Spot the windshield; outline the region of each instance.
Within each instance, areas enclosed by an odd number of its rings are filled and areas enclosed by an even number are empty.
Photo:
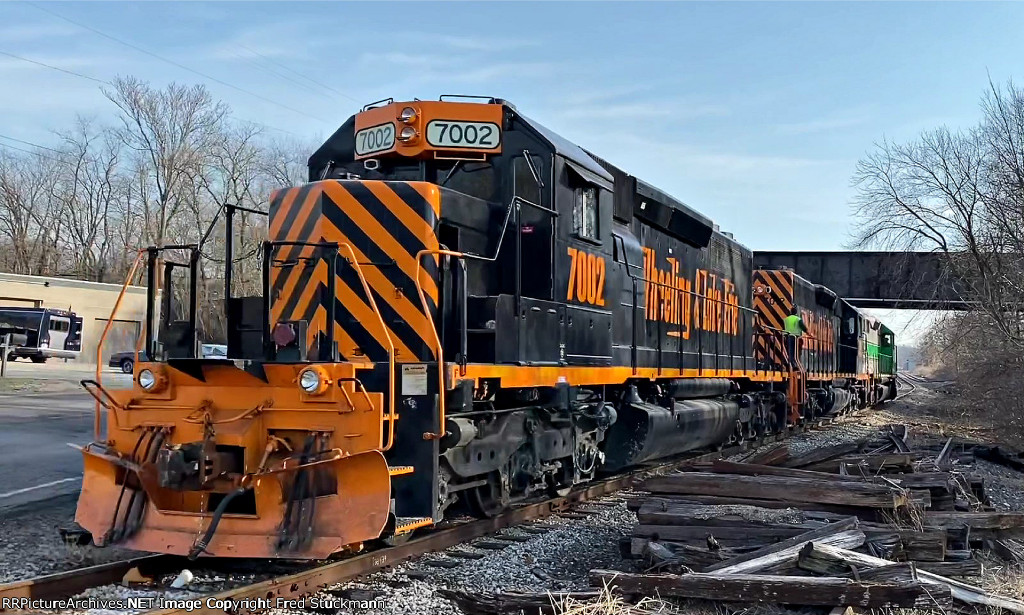
[[[425,162],[403,159],[385,159],[380,160],[376,169],[366,169],[360,161],[339,165],[334,171],[334,177],[343,178],[349,177],[370,180],[401,181],[428,181],[483,200],[496,200],[498,185],[495,168],[491,162],[471,161],[433,161]]]
[[[226,357],[227,352],[227,348],[225,345],[213,344],[202,344],[202,352],[203,358],[211,358]]]

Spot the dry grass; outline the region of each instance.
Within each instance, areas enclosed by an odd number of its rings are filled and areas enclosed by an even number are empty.
[[[568,597],[554,605],[554,614],[559,615],[790,615],[801,612],[784,609],[776,605],[758,605],[742,606],[692,600],[669,601],[654,597],[646,597],[634,604],[625,600],[605,586],[601,591],[598,598],[587,600],[578,600]]]
[[[979,584],[988,592],[1019,600],[1024,600],[1024,570],[1019,566],[1012,565],[990,555],[983,557],[979,552],[978,557],[983,560],[986,571]],[[991,609],[990,613],[1002,613],[1000,609]]]

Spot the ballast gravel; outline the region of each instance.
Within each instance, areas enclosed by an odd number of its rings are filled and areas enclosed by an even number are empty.
[[[334,611],[338,615],[365,615],[369,613],[385,615],[460,615],[463,611],[437,592],[441,588],[479,593],[515,590],[532,592],[580,590],[588,588],[588,574],[591,569],[600,568],[635,571],[634,562],[622,558],[619,552],[619,538],[628,534],[636,523],[636,516],[628,509],[620,496],[582,505],[582,511],[596,511],[583,518],[551,517],[527,527],[547,530],[543,533],[527,533],[513,527],[481,540],[489,543],[501,542],[499,537],[511,535],[529,538],[522,542],[512,542],[501,550],[484,549],[473,546],[477,541],[466,543],[445,552],[434,553],[367,576],[360,581],[336,586],[318,595],[318,599],[345,598],[358,601]],[[449,555],[453,551],[480,553],[481,559],[467,559]],[[452,560],[459,565],[451,568],[432,566],[428,562],[435,560]],[[290,615],[296,611],[275,611],[279,615]]]
[[[100,549],[92,546],[78,546],[65,544],[59,533],[59,528],[67,526],[73,522],[77,502],[75,496],[63,496],[42,504],[10,510],[0,511],[0,564],[0,584],[48,574],[127,558],[137,554],[123,549],[111,548]]]

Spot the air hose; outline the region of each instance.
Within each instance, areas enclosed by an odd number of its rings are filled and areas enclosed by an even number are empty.
[[[231,492],[221,500],[214,512],[213,517],[209,526],[201,539],[196,542],[191,549],[188,555],[188,560],[195,560],[201,554],[205,552],[216,531],[220,521],[228,506],[232,500],[248,491],[249,487],[241,487]]]

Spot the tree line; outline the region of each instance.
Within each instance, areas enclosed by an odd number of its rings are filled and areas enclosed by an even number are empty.
[[[122,283],[140,248],[195,243],[210,229],[200,270],[199,334],[204,341],[223,340],[223,206],[228,203],[265,211],[267,197],[273,189],[304,182],[311,144],[276,136],[259,125],[234,119],[229,105],[214,98],[204,86],[173,84],[159,88],[132,77],[121,77],[102,92],[112,105],[112,122],[80,117],[74,124],[56,132],[54,142],[31,152],[0,147],[0,270],[16,273]],[[265,218],[240,212],[235,223],[234,295],[256,291],[260,282],[259,242],[265,238]],[[168,257],[182,260],[185,255],[170,253]]]
[[[859,223],[855,247],[895,250],[933,251],[939,254],[953,276],[965,283],[960,295],[970,308],[939,319],[922,343],[923,356],[955,377],[981,401],[1000,401],[1004,406],[1019,396],[1015,386],[1024,372],[1024,165],[1024,91],[1011,81],[1001,85],[990,82],[980,101],[980,119],[975,125],[960,129],[940,127],[925,131],[915,139],[900,143],[884,140],[859,162],[853,180],[857,193],[853,211]],[[1012,410],[1024,417],[1024,403],[1013,401]]]

